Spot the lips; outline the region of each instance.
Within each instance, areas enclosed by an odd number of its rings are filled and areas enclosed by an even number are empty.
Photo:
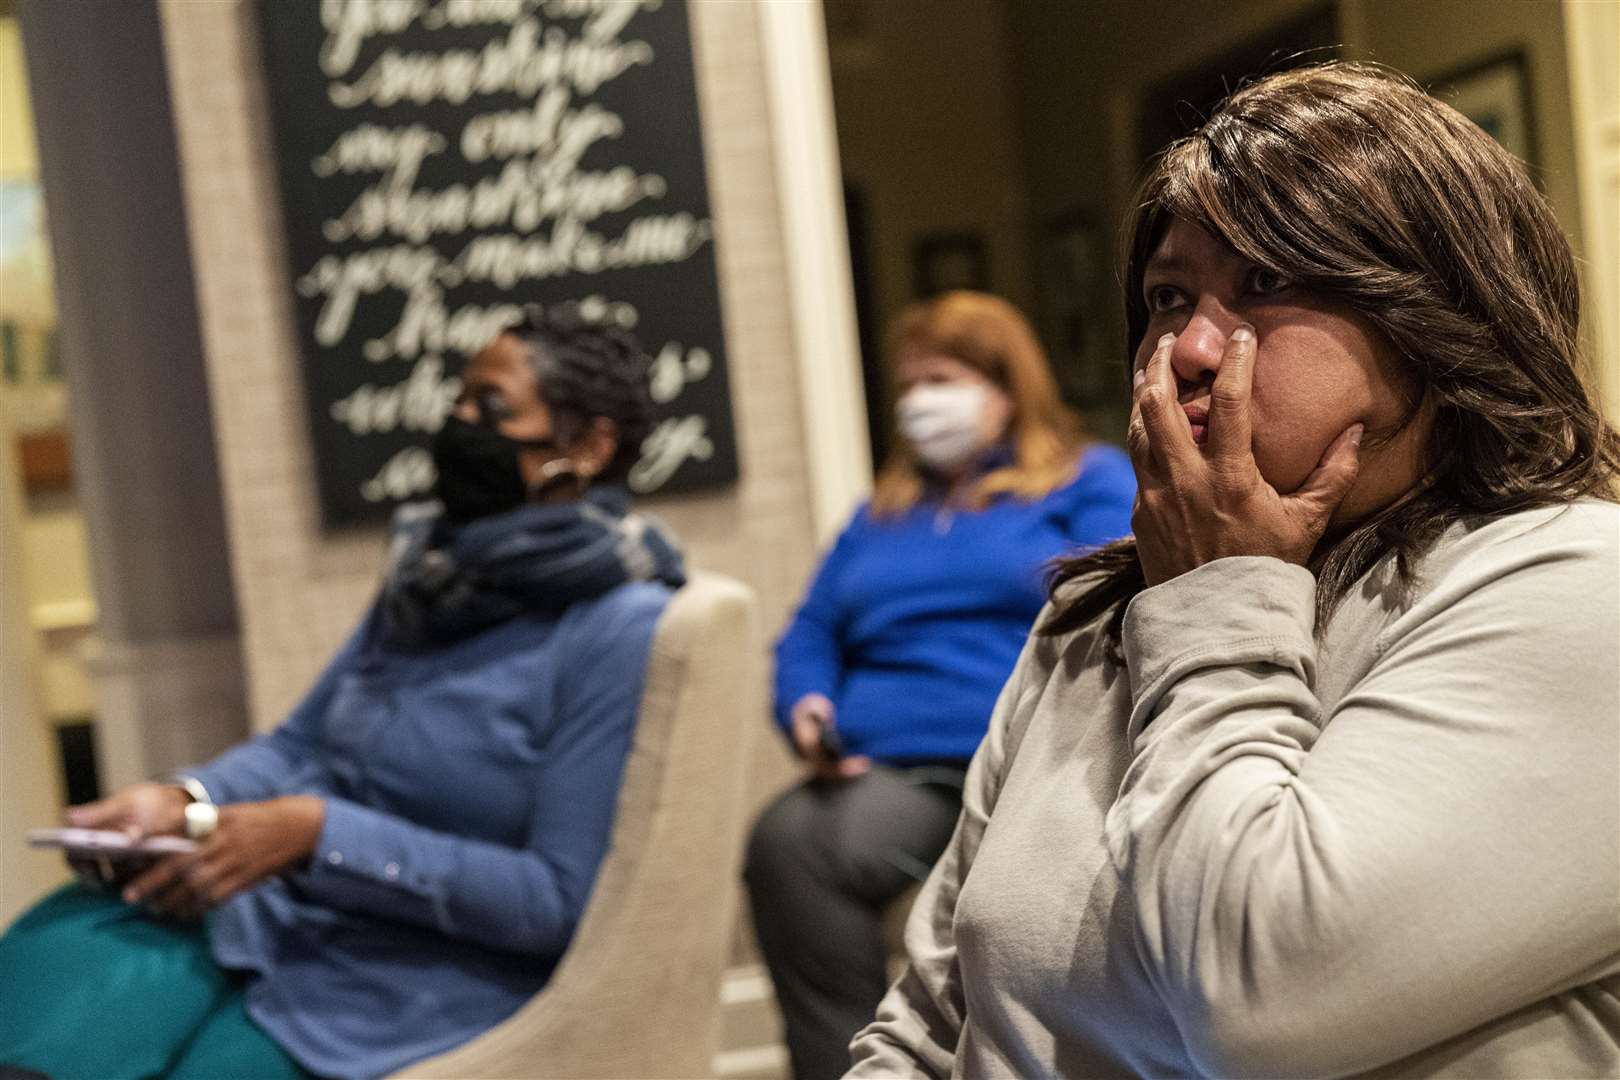
[[[1207,440],[1208,420],[1208,407],[1201,403],[1182,403],[1181,407],[1187,418],[1193,440],[1197,444],[1201,445]]]

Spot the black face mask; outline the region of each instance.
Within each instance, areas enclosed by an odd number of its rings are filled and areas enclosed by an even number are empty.
[[[492,429],[449,415],[432,442],[431,451],[437,473],[436,492],[445,507],[447,520],[459,524],[515,509],[529,500],[530,493],[523,477],[519,456],[522,449],[554,449],[556,445],[551,439],[518,440],[504,435]]]

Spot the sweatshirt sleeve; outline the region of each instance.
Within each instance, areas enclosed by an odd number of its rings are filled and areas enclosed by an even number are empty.
[[[532,773],[533,806],[526,845],[514,847],[444,832],[342,798],[326,798],[326,819],[309,867],[299,883],[310,895],[331,905],[438,930],[449,937],[511,951],[556,957],[565,949],[580,918],[608,843],[642,690],[658,608],[640,601],[624,605],[581,634],[559,667],[562,673],[558,724],[544,744]]]
[[[1313,695],[1315,579],[1302,568],[1263,558],[1221,559],[1138,595],[1128,611],[1123,640],[1131,679],[1136,754],[1106,825],[1111,854],[1137,915],[1137,949],[1201,1072],[1213,1075],[1338,1076],[1392,1062],[1543,998],[1620,970],[1616,791],[1620,791],[1620,697],[1614,670],[1620,647],[1620,566],[1612,515],[1604,528],[1569,527],[1480,544],[1380,634],[1371,667],[1326,716]]]
[[[839,598],[841,579],[854,552],[861,547],[868,525],[868,510],[863,506],[846,526],[816,570],[803,601],[775,647],[774,711],[776,722],[785,733],[789,730],[792,706],[807,693],[820,693],[836,701],[844,677],[843,638],[847,614]]]
[[[958,895],[972,865],[1015,749],[1016,735],[1024,730],[1046,673],[1040,655],[1054,646],[1052,640],[1031,635],[1016,668],[999,695],[986,736],[972,759],[964,781],[962,808],[953,836],[919,893],[904,929],[908,966],[878,1007],[875,1019],[851,1043],[852,1067],[846,1076],[867,1078],[950,1077],[967,1010],[958,966],[954,929]]]
[[[311,767],[319,767],[321,726],[331,698],[343,675],[352,669],[361,653],[372,619],[369,615],[333,658],[305,696],[278,727],[227,750],[204,765],[181,770],[183,774],[200,781],[215,804],[257,801],[287,793],[290,784]]]

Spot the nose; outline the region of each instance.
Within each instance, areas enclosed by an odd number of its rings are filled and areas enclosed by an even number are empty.
[[[1200,299],[1190,319],[1178,335],[1171,353],[1171,367],[1180,381],[1195,384],[1212,381],[1219,368],[1225,347],[1231,334],[1242,320],[1224,308],[1218,301],[1205,297]]]

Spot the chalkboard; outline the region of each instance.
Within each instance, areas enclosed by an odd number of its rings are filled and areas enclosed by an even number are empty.
[[[588,319],[619,322],[633,330],[653,357],[652,389],[661,417],[628,480],[635,493],[673,492],[734,482],[737,468],[709,207],[686,7],[674,0],[260,0],[259,22],[322,515],[327,526],[377,521],[396,504],[430,492],[434,470],[426,447],[458,392],[458,366],[530,303],[573,306]]]

